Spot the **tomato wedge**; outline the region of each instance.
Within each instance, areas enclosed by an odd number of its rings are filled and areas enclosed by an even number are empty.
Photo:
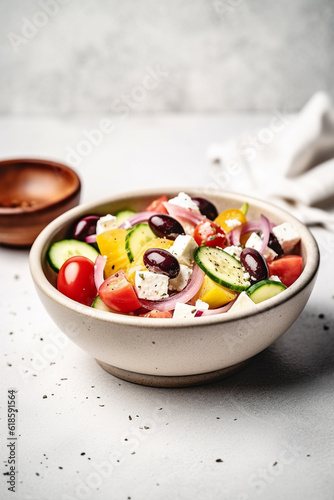
[[[57,289],[62,293],[73,300],[88,306],[91,306],[97,294],[94,279],[94,263],[86,257],[82,256],[73,256],[66,260],[60,269],[57,279]]]
[[[172,318],[173,316],[173,315],[171,311],[164,311],[152,310],[148,312],[143,314],[138,315],[141,317],[156,318]]]
[[[297,255],[286,255],[272,262],[268,262],[269,276],[275,275],[278,276],[282,283],[288,287],[293,284],[302,273],[303,260],[301,256]]]
[[[167,202],[168,201],[168,197],[166,195],[162,195],[149,204],[145,209],[145,211],[153,211],[159,213],[163,213],[168,214],[168,212],[166,208],[164,207],[163,202]]]
[[[225,232],[219,225],[212,221],[207,220],[199,223],[196,227],[194,233],[194,238],[196,242],[199,246],[203,245],[207,246],[225,248],[226,246],[226,236]]]
[[[99,295],[104,304],[114,311],[124,313],[134,311],[141,307],[133,287],[130,282],[126,278],[124,271],[120,271],[113,275],[112,275],[103,282],[99,289]]]

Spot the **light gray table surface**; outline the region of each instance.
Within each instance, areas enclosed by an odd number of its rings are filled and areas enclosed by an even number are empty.
[[[302,314],[286,334],[234,376],[211,385],[184,389],[160,389],[144,387],[122,381],[104,372],[90,356],[68,340],[57,328],[44,310],[36,294],[28,266],[28,251],[0,247],[1,413],[1,498],[27,500],[113,499],[120,500],[180,499],[237,500],[259,499],[330,500],[334,498],[334,437],[333,433],[334,335],[334,236],[319,227],[312,230],[319,243],[322,260],[315,288]],[[254,116],[155,115],[151,117],[130,117],[109,134],[75,167],[83,182],[82,203],[137,188],[186,185],[198,187],[210,182],[206,159],[208,146],[213,142],[221,142],[249,127],[260,125],[268,117]],[[103,117],[84,116],[73,119],[36,118],[0,119],[0,152],[2,159],[17,156],[46,157],[65,161],[70,148],[76,148],[85,130],[94,129]],[[18,466],[16,493],[7,490],[7,389],[17,389],[17,431],[16,454]]]

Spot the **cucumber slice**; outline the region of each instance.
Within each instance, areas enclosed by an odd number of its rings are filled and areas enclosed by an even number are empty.
[[[120,226],[122,224],[136,213],[137,212],[135,212],[131,210],[124,210],[117,212],[115,216],[116,216],[116,220],[117,226]]]
[[[84,256],[95,262],[96,258],[99,254],[95,248],[89,244],[75,239],[70,239],[66,240],[63,240],[53,243],[50,247],[47,253],[47,258],[52,269],[58,273],[61,267],[67,259],[73,256]]]
[[[249,288],[250,282],[243,277],[245,272],[240,262],[226,252],[219,248],[202,246],[195,251],[195,260],[198,265],[207,275],[207,276],[220,285],[233,290],[239,291],[243,291]]]
[[[248,211],[249,205],[246,201],[241,207],[240,210],[246,217]]]
[[[151,240],[157,237],[152,231],[147,223],[141,223],[133,227],[126,236],[125,243],[125,248],[128,255],[129,261],[132,262],[136,256],[141,250],[144,245]]]
[[[110,312],[114,312],[107,306],[106,306],[102,300],[99,295],[94,299],[94,300],[91,306],[93,308],[100,310]]]
[[[248,296],[253,300],[253,302],[257,304],[263,301],[275,296],[283,291],[287,288],[283,283],[277,281],[271,280],[263,280],[257,283],[256,283],[250,287],[247,291]]]

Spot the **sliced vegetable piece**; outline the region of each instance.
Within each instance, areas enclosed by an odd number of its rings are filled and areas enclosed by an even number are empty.
[[[201,269],[214,281],[220,285],[233,290],[240,291],[246,290],[250,286],[250,282],[244,277],[244,271],[240,262],[228,253],[219,248],[214,248],[202,246],[195,251],[195,260]]]
[[[139,315],[140,317],[155,318],[171,318],[173,317],[173,313],[170,311],[165,311],[153,310]]]
[[[185,221],[195,226],[204,220],[208,220],[204,215],[199,214],[193,210],[187,209],[177,205],[165,201],[164,205],[170,215],[180,221],[181,225]]]
[[[163,213],[167,214],[168,213],[163,203],[168,201],[168,199],[166,195],[163,195],[156,199],[152,202],[146,207],[146,211],[153,211],[159,213]]]
[[[108,312],[113,312],[110,308],[106,306],[99,295],[98,295],[93,302],[91,306],[92,308]]]
[[[237,294],[238,293],[222,286],[215,282],[206,275],[205,275],[203,283],[199,291],[191,303],[195,304],[196,300],[199,299],[209,304],[210,309],[219,308],[224,305],[236,298]]]
[[[214,309],[205,310],[203,311],[199,311],[196,314],[196,316],[208,316],[225,313],[229,311],[235,302],[237,300],[235,299],[233,300],[225,305],[225,306]],[[203,313],[201,314],[197,314],[199,313]]]
[[[247,215],[249,207],[249,205],[246,201],[241,207],[240,210],[245,216]]]
[[[94,269],[94,280],[97,291],[98,290],[104,280],[104,269],[106,264],[107,258],[106,256],[98,255],[95,262]]]
[[[270,280],[263,280],[251,286],[247,291],[248,296],[253,300],[253,302],[257,304],[273,297],[285,290],[287,287],[282,283],[276,281]]]
[[[126,278],[124,271],[120,271],[105,280],[99,289],[99,295],[104,304],[112,310],[118,312],[126,313],[140,308],[140,304],[133,287]]]
[[[96,243],[96,239],[97,235],[96,234],[92,234],[85,237],[85,242],[90,244],[94,244]]]
[[[297,279],[301,275],[303,267],[303,258],[298,255],[285,255],[273,261],[268,263],[269,275],[270,276],[274,275],[278,276],[282,283],[288,287],[292,285]]]
[[[145,212],[140,212],[136,213],[120,225],[119,228],[124,228],[128,229],[129,227],[133,227],[138,224],[140,223],[144,223],[148,221],[150,217],[157,214],[157,212],[153,211],[143,211]]]
[[[94,280],[94,263],[89,258],[82,256],[72,256],[64,262],[59,271],[57,279],[57,289],[66,296],[73,300],[85,305],[90,306],[97,294],[97,291]]]
[[[208,246],[215,247],[225,248],[227,240],[225,232],[219,225],[212,221],[207,220],[201,222],[196,226],[193,237],[198,245],[204,245]]]
[[[107,256],[107,260],[104,271],[106,277],[108,277],[121,269],[125,269],[129,265],[129,261],[127,253],[125,249],[125,239],[127,234],[127,230],[118,228],[106,231],[97,236],[97,241],[101,254]]]
[[[123,224],[128,219],[136,214],[136,212],[132,210],[124,210],[117,212],[115,216],[116,216],[116,220],[117,226],[119,226]]]
[[[96,249],[89,244],[85,242],[74,239],[66,239],[53,243],[50,247],[47,254],[48,261],[51,266],[57,273],[66,260],[73,256],[83,256],[89,258],[93,263],[99,254]]]
[[[218,217],[213,221],[224,229],[227,234],[233,229],[245,223],[247,220],[244,214],[241,210],[237,209],[229,209],[218,215]]]
[[[261,214],[260,218],[262,234],[263,238],[261,249],[259,250],[261,254],[265,254],[264,253],[267,247],[269,240],[271,227],[270,222],[267,217],[262,214]]]
[[[139,253],[144,245],[151,240],[156,237],[150,227],[147,223],[143,223],[135,226],[127,233],[125,241],[125,247],[130,263],[134,260],[135,256]]]
[[[259,221],[252,220],[245,223],[240,226],[235,227],[232,231],[229,232],[228,236],[230,243],[237,246],[240,245],[240,240],[243,235],[246,235],[246,241],[248,237],[248,234],[254,232],[258,232],[262,230],[261,226],[261,222]],[[276,227],[274,223],[270,222],[270,229],[271,231],[273,227]],[[242,241],[242,244],[244,244],[244,241]]]

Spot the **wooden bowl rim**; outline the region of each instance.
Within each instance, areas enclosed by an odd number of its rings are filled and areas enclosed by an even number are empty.
[[[66,201],[71,199],[76,196],[81,189],[81,182],[79,177],[75,171],[65,164],[52,160],[28,158],[15,158],[17,159],[0,160],[0,180],[1,178],[1,168],[4,166],[17,165],[24,164],[37,165],[48,168],[50,170],[55,167],[59,169],[70,177],[70,181],[69,186],[71,187],[71,191],[65,195],[61,196],[57,201],[49,202],[46,200],[33,206],[21,207],[0,207],[0,216],[5,216],[30,214],[38,212],[46,212],[57,207],[62,205]]]

